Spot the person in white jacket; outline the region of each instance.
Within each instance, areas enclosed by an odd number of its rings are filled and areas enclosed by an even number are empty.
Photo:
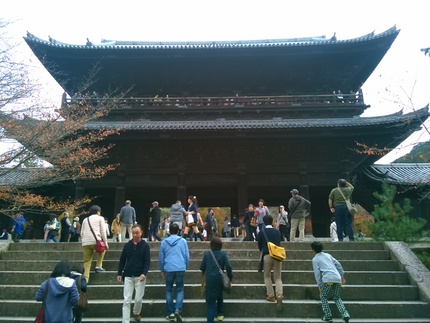
[[[105,270],[102,266],[104,257],[106,252],[109,248],[106,233],[106,227],[104,218],[101,215],[101,209],[98,205],[93,205],[90,209],[90,216],[85,219],[82,224],[81,233],[81,239],[83,248],[84,258],[84,275],[88,284],[89,281],[91,264],[93,257],[93,255],[96,249],[97,240],[103,240],[106,245],[106,250],[103,252],[98,254],[95,270],[96,273],[105,272]]]

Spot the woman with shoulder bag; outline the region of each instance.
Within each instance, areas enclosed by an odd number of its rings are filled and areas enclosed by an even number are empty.
[[[227,275],[231,281],[233,277],[232,272],[232,268],[230,264],[229,258],[226,252],[222,251],[222,239],[214,236],[210,243],[211,251],[205,253],[201,262],[200,269],[205,277],[205,295],[207,306],[207,323],[213,323],[216,315],[218,321],[223,321],[224,319],[223,301],[224,297],[224,288],[222,278],[220,271],[226,270]]]

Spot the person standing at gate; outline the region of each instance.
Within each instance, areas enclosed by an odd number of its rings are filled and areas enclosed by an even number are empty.
[[[177,234],[181,235],[182,233],[184,218],[186,211],[183,207],[182,207],[180,199],[179,201],[178,199],[174,205],[173,203],[170,209],[170,224],[175,223],[177,224],[179,228],[179,233]]]
[[[158,208],[159,203],[157,201],[153,201],[155,202],[152,202],[152,209],[150,212],[150,218],[152,219],[149,230],[149,234],[148,241],[153,241],[153,238],[157,240],[157,241],[161,241],[162,239],[158,236],[158,231],[160,227],[161,215],[161,211],[159,207]]]
[[[323,321],[332,323],[332,314],[328,302],[328,297],[331,292],[333,292],[333,299],[339,311],[343,318],[343,323],[349,323],[350,316],[344,305],[340,295],[341,289],[341,285],[345,284],[344,271],[340,263],[328,253],[322,252],[323,246],[320,242],[314,241],[311,245],[312,250],[316,253],[312,260],[313,269],[316,282],[319,288],[321,303],[324,314]]]
[[[111,227],[112,235],[112,241],[115,242],[121,242],[122,240],[121,233],[122,227],[121,229],[120,213],[117,213],[115,218],[112,223]]]
[[[284,206],[280,204],[279,211],[279,212],[277,220],[277,227],[281,233],[283,241],[285,239],[290,242],[290,225],[288,219],[288,214],[285,210]]]
[[[63,216],[60,222],[61,222],[60,238],[60,242],[68,242],[69,240],[70,229],[72,225],[69,218],[69,214],[68,212],[64,212]]]
[[[130,239],[132,238],[132,234],[131,229],[133,225],[137,223],[136,220],[136,213],[134,207],[131,206],[131,202],[130,200],[126,200],[125,205],[121,208],[120,212],[121,230],[121,234],[122,238],[126,243],[126,233],[128,233],[129,240]]]
[[[182,317],[181,315],[184,298],[184,281],[185,271],[188,266],[190,257],[188,246],[186,240],[179,236],[178,237],[179,227],[175,222],[170,225],[170,236],[162,241],[160,246],[158,262],[159,268],[166,283],[166,290],[167,320],[172,321],[176,318],[177,322],[182,322]],[[176,284],[176,304],[173,299],[173,285]]]
[[[298,227],[299,233],[299,242],[304,242],[305,226],[305,219],[309,214],[309,210],[311,202],[299,195],[299,191],[296,189],[291,190],[291,191],[292,196],[288,203],[288,207],[290,211],[291,219],[290,241],[294,242],[296,238],[296,232]]]
[[[196,196],[189,196],[188,199],[189,206],[185,216],[192,215],[193,220],[193,224],[188,224],[191,222],[187,221],[187,225],[184,229],[184,238],[187,239],[189,230],[192,228],[194,235],[195,235],[200,238],[201,241],[204,241],[203,237],[199,231],[197,226],[198,222],[198,207],[197,200]],[[192,241],[192,239],[189,240]]]
[[[130,309],[133,292],[135,291],[135,302],[133,312],[135,321],[139,322],[141,318],[142,299],[144,295],[146,282],[146,277],[150,267],[150,247],[142,238],[142,228],[138,223],[132,226],[132,240],[129,240],[124,246],[120,257],[120,261],[118,267],[118,273],[117,280],[119,283],[124,282],[124,301],[122,311],[123,323],[130,323]]]
[[[348,235],[349,241],[354,241],[354,232],[352,224],[353,222],[353,218],[350,213],[346,205],[346,200],[349,200],[351,196],[354,189],[353,185],[348,182],[344,179],[339,179],[336,188],[332,189],[329,195],[328,204],[331,212],[334,213],[337,229],[338,240],[343,241],[344,236],[344,232]]]
[[[207,241],[211,241],[214,236],[214,221],[216,221],[213,214],[214,214],[214,211],[212,207],[208,208],[208,212],[205,219],[205,223],[206,223],[205,227],[207,235]]]
[[[269,210],[265,204],[264,206],[265,202],[263,199],[259,199],[258,203],[258,207],[255,208],[255,216],[257,216],[257,223],[259,232],[261,232],[263,229],[264,228],[263,217],[267,215],[271,215]]]

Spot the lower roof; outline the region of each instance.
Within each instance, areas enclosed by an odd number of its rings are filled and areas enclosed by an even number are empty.
[[[390,184],[398,185],[415,186],[430,186],[430,163],[393,163],[391,164],[381,165],[375,164],[368,167],[364,172],[368,177],[376,181],[386,181]]]

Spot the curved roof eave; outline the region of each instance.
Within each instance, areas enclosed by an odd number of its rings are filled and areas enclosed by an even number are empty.
[[[325,36],[300,38],[284,39],[251,40],[241,41],[218,41],[170,42],[152,42],[130,41],[115,41],[103,40],[102,44],[81,45],[64,43],[51,38],[47,41],[28,32],[24,38],[26,42],[37,43],[52,47],[62,48],[95,50],[106,49],[206,49],[229,48],[234,49],[256,47],[281,47],[304,46],[316,46],[347,43],[360,42],[367,41],[392,35],[401,32],[394,26],[385,31],[375,35],[374,32],[355,38],[343,40],[336,40],[326,39]]]
[[[124,128],[128,131],[178,131],[211,130],[235,130],[258,129],[294,129],[317,128],[348,128],[380,126],[388,126],[402,124],[407,124],[413,121],[417,121],[430,116],[428,105],[420,110],[406,114],[400,115],[396,113],[388,116],[368,117],[340,118],[314,119],[296,119],[242,120],[226,120],[222,119],[208,120],[203,120],[155,121],[148,119],[129,121],[97,121],[87,124],[85,127],[91,130],[102,129]]]

